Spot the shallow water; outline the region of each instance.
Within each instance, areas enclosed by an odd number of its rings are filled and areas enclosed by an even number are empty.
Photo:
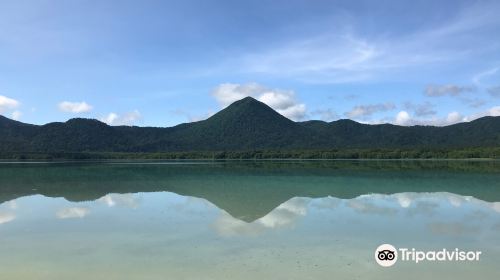
[[[249,162],[47,163],[0,163],[0,279],[402,279],[495,279],[500,273],[500,162],[417,161],[259,162]],[[422,250],[460,249],[482,251],[481,260],[474,262],[398,262],[392,267],[382,268],[374,260],[375,247],[383,243]]]

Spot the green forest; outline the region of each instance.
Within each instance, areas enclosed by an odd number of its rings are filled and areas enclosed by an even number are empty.
[[[377,159],[484,158],[499,158],[500,142],[500,117],[485,117],[472,121],[442,127],[430,126],[399,126],[391,124],[368,125],[345,119],[331,122],[315,121],[295,122],[284,117],[265,104],[252,98],[248,97],[234,103],[206,120],[162,128],[157,127],[111,126],[97,120],[80,118],[40,125],[27,124],[0,116],[0,159],[123,159],[127,158],[156,159],[286,159],[290,158],[313,159]]]
[[[132,153],[120,152],[78,152],[69,153],[65,152],[45,153],[0,153],[0,159],[29,160],[57,160],[61,159],[78,160],[101,160],[140,159],[163,160],[214,160],[237,159],[337,159],[500,159],[500,147],[498,148],[474,148],[449,150],[443,149],[354,149],[332,150],[273,150],[237,151],[217,151],[209,152],[205,151],[195,152],[178,152],[144,153],[136,152]]]

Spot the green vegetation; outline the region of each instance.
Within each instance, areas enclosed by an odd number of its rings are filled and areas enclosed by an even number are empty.
[[[328,123],[320,121],[294,122],[282,116],[263,103],[248,97],[236,102],[204,121],[183,124],[168,128],[109,126],[99,121],[90,119],[72,119],[64,123],[58,122],[40,126],[21,123],[0,116],[0,158],[9,159],[138,159],[277,159],[292,158],[315,159],[389,159],[412,158],[420,159],[437,158],[500,158],[500,117],[486,117],[467,123],[462,123],[444,127],[420,126],[405,127],[387,124],[377,125],[367,125],[348,120],[341,120]]]
[[[277,150],[233,151],[218,151],[210,152],[206,151],[196,152],[176,152],[146,153],[136,152],[132,153],[116,152],[92,152],[70,153],[59,152],[57,153],[0,153],[0,158],[5,159],[26,160],[30,159],[47,160],[67,159],[76,160],[96,160],[119,159],[136,159],[169,160],[200,159],[211,160],[238,159],[500,159],[500,148],[470,148],[466,149],[456,149],[452,150],[440,149],[351,149],[329,150]]]

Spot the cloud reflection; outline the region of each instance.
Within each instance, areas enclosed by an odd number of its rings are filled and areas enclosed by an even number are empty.
[[[500,202],[494,202],[493,204],[492,202],[491,208],[495,211],[500,213]]]
[[[9,208],[13,210],[16,210],[18,207],[18,205],[16,201],[14,200],[12,200],[5,203],[5,205]]]
[[[107,205],[109,207],[120,206],[135,209],[140,205],[138,198],[133,194],[129,193],[130,194],[108,194],[97,200]]]
[[[0,212],[0,224],[4,224],[12,221],[17,217],[14,214],[6,212]]]
[[[398,209],[386,203],[387,197],[382,196],[378,195],[364,195],[347,201],[347,206],[352,209],[358,212],[365,214],[393,215],[397,213]],[[380,205],[376,202],[381,202],[385,205]]]
[[[438,208],[450,206],[457,208],[469,205],[478,206],[485,210],[490,209],[496,212],[500,212],[500,202],[488,202],[469,196],[464,196],[446,192],[428,193],[405,192],[407,193],[386,194],[374,194],[364,195],[351,199],[346,200],[347,205],[356,210],[363,212],[376,213],[380,214],[391,213],[399,207],[407,210],[411,214],[433,215]],[[393,210],[386,209],[393,208]]]
[[[56,214],[56,216],[60,219],[78,218],[82,218],[86,216],[90,213],[90,209],[83,207],[69,207],[71,208],[66,208],[59,210]]]
[[[252,235],[257,235],[262,233],[267,230],[271,230],[281,228],[292,227],[300,217],[307,215],[307,209],[308,203],[313,199],[307,198],[293,198],[288,201],[280,205],[265,216],[250,223],[239,220],[231,216],[224,211],[221,214],[214,223],[214,227],[219,234],[223,236],[237,236],[241,235],[245,236]]]
[[[329,197],[318,198],[314,199],[314,203],[310,206],[312,206],[318,209],[329,210],[334,209],[340,206],[342,201],[341,199],[335,197],[327,196]]]
[[[397,200],[399,204],[402,208],[406,208],[410,207],[414,198],[411,193],[400,193],[392,195],[397,199]]]
[[[390,197],[395,197],[398,201],[401,207],[407,208],[414,204],[414,209],[413,213],[427,214],[431,214],[438,208],[447,206],[445,202],[454,207],[457,208],[467,205],[471,205],[478,206],[484,210],[491,209],[496,212],[500,212],[500,202],[488,202],[469,196],[464,196],[456,194],[444,192],[437,193],[400,193],[392,195],[387,195]]]
[[[293,226],[300,217],[306,216],[309,207],[331,211],[341,211],[345,209],[355,210],[356,215],[377,215],[381,217],[407,217],[417,215],[437,219],[434,223],[427,225],[430,231],[437,234],[454,235],[461,235],[476,231],[473,227],[467,227],[460,221],[443,221],[439,220],[443,214],[452,211],[464,211],[468,213],[472,212],[478,217],[487,216],[489,211],[500,212],[500,202],[489,203],[470,196],[463,196],[451,193],[442,192],[438,193],[424,193],[409,192],[393,194],[369,194],[350,199],[341,199],[332,197],[314,198],[293,198],[279,206],[263,217],[249,223],[234,218],[224,210],[214,223],[214,227],[219,234],[223,236],[257,235],[269,230]],[[455,210],[451,208],[460,208]]]

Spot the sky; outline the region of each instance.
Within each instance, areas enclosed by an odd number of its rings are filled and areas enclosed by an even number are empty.
[[[0,0],[0,114],[26,123],[43,124],[78,117],[99,119],[111,125],[166,126],[205,119],[240,98],[251,96],[269,105],[283,115],[295,121],[315,119],[329,121],[347,118],[366,123],[392,123],[400,125],[446,125],[487,116],[500,116],[500,1],[417,1],[259,0],[208,0],[204,1],[182,0],[143,1],[113,0],[86,1],[24,0]]]

